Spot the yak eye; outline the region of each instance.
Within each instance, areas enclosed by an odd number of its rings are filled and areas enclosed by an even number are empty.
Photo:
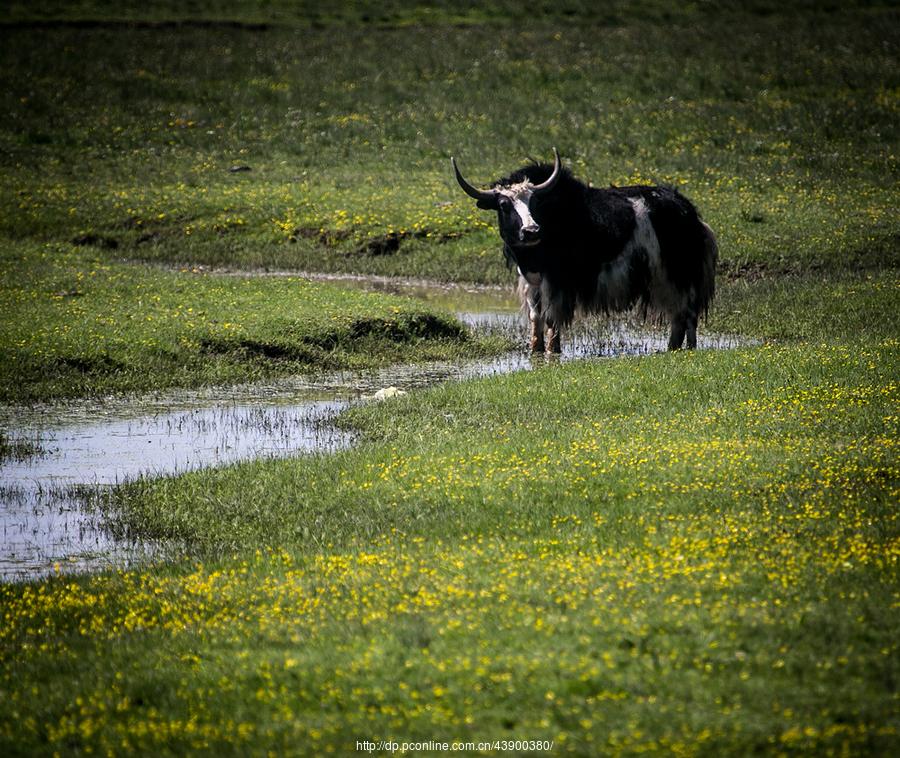
[[[504,210],[508,210],[512,204],[509,199],[505,197],[501,197],[498,203],[500,208]]]

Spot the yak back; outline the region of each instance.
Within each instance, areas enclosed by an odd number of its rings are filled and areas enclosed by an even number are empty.
[[[698,212],[692,202],[673,187],[665,185],[655,186],[635,186],[612,188],[606,192],[619,192],[630,198],[641,198],[647,206],[650,220],[659,243],[661,260],[667,279],[679,289],[686,291],[704,281],[704,269],[706,253],[706,234]]]

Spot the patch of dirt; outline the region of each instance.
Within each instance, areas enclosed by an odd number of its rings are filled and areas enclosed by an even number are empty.
[[[439,233],[425,229],[416,231],[392,232],[370,238],[364,241],[345,253],[346,255],[363,256],[374,256],[390,255],[399,251],[403,242],[412,239],[419,239],[430,238],[439,245],[461,237],[463,232],[447,232]],[[330,230],[318,227],[299,227],[293,231],[289,238],[292,243],[302,239],[312,239],[326,247],[335,247],[353,237],[353,229]]]
[[[60,369],[66,369],[76,371],[84,374],[111,373],[123,369],[125,364],[106,355],[85,357],[79,356],[70,357],[66,356],[59,357],[54,360],[54,365]]]
[[[78,246],[95,246],[104,249],[116,249],[120,246],[117,239],[110,237],[94,234],[85,234],[76,237],[71,240],[72,244]]]

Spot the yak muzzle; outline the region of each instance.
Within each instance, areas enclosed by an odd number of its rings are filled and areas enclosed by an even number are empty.
[[[519,246],[532,246],[538,244],[540,241],[540,227],[536,224],[522,227],[519,233]]]

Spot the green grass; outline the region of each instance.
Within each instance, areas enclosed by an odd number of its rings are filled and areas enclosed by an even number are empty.
[[[118,491],[112,505],[124,508],[124,525],[133,532],[183,541],[204,557],[217,557],[232,550],[304,542],[341,549],[390,530],[397,521],[421,534],[512,529],[493,509],[484,507],[492,499],[502,505],[524,493],[496,486],[483,469],[504,471],[503,481],[510,487],[536,484],[526,472],[524,482],[507,476],[531,464],[541,486],[529,496],[531,505],[557,510],[563,494],[595,504],[597,493],[564,485],[576,477],[568,466],[553,470],[574,436],[580,436],[585,418],[604,429],[608,423],[616,446],[630,445],[629,438],[642,428],[663,427],[674,448],[704,445],[692,418],[709,414],[709,437],[722,436],[721,423],[760,407],[762,425],[772,422],[772,464],[781,462],[780,442],[786,444],[801,430],[815,438],[813,422],[839,431],[838,440],[897,421],[890,416],[864,415],[855,430],[842,404],[858,383],[877,388],[885,408],[897,402],[895,339],[900,329],[894,294],[900,281],[894,276],[888,280],[847,280],[830,290],[815,288],[816,305],[805,302],[803,292],[813,287],[781,287],[771,298],[780,318],[747,298],[727,325],[745,334],[757,322],[794,345],[763,347],[673,360],[668,356],[562,366],[554,365],[489,381],[461,383],[390,404],[360,407],[344,415],[344,422],[365,433],[372,446],[338,455],[287,462],[261,462],[167,479],[145,481]],[[783,427],[767,416],[783,395],[802,397],[808,386],[815,408],[799,411],[794,427]],[[455,461],[471,455],[485,464],[473,467],[462,482],[452,471]],[[457,510],[461,484],[475,488],[456,524],[449,514]],[[416,474],[391,472],[391,461],[408,459]],[[758,429],[757,458],[767,458],[765,433]],[[837,393],[829,406],[818,394],[828,389]],[[242,483],[253,482],[259,493],[249,497]],[[727,430],[729,438],[741,439],[742,427]],[[784,478],[762,471],[761,478],[782,482]],[[671,473],[664,466],[656,474],[663,482]],[[835,407],[834,419],[825,418],[825,408]],[[637,446],[652,447],[650,433]],[[371,474],[386,469],[382,482]],[[834,321],[849,328],[837,332]]]
[[[362,25],[384,27],[424,24],[431,26],[482,24],[508,25],[513,17],[518,24],[546,21],[618,25],[634,23],[635,15],[627,0],[607,0],[600,4],[585,0],[535,0],[528,5],[528,13],[523,15],[521,3],[516,0],[497,0],[487,5],[476,0],[348,0],[338,4],[320,0],[272,0],[262,3],[245,0],[209,0],[193,3],[162,0],[150,4],[129,0],[114,2],[106,0],[47,0],[37,5],[19,0],[5,0],[6,20],[9,25],[26,24],[233,24],[309,27]],[[690,21],[695,23],[713,16],[731,18],[778,13],[787,16],[813,11],[830,12],[843,8],[889,7],[889,3],[858,0],[840,3],[817,0],[792,0],[791,4],[770,0],[721,0],[717,3],[706,0],[689,4],[674,4],[665,0],[648,0],[642,5],[641,17],[652,22]]]
[[[1,589],[5,615],[0,646],[5,655],[8,735],[22,746],[58,745],[231,752],[347,753],[367,734],[401,740],[514,738],[553,739],[559,752],[670,752],[711,755],[790,751],[884,755],[896,747],[898,492],[897,340],[883,337],[860,344],[832,342],[572,364],[439,389],[356,411],[351,419],[369,440],[357,449],[329,457],[249,464],[128,486],[115,496],[127,523],[146,534],[181,539],[206,563]]]
[[[245,378],[301,366],[366,362],[370,338],[389,356],[480,350],[430,307],[283,278],[265,280],[194,273],[194,265],[381,273],[456,281],[509,282],[491,223],[454,185],[446,158],[454,153],[470,180],[482,184],[556,145],[577,174],[600,184],[666,179],[690,194],[720,237],[723,258],[717,302],[702,329],[756,336],[759,347],[541,366],[533,371],[444,387],[354,409],[342,420],[362,433],[359,446],[334,455],[250,463],[126,485],[96,503],[123,530],[171,541],[186,557],[164,565],[0,587],[0,749],[5,754],[106,752],[348,754],[359,740],[553,739],[553,753],[723,755],[773,754],[888,755],[898,751],[898,375],[897,116],[900,87],[897,12],[886,4],[755,3],[625,4],[538,3],[530,23],[509,24],[510,4],[345,4],[336,12],[316,3],[157,5],[83,3],[32,8],[12,3],[0,50],[0,236],[4,397],[21,399]],[[74,357],[95,368],[88,380],[59,368]],[[450,331],[449,339],[419,340],[422,322]],[[47,18],[129,22],[86,25],[33,23]],[[253,343],[278,348],[276,361],[247,352]],[[360,319],[386,328],[375,338],[353,329]]]
[[[726,271],[897,265],[896,172],[898,86],[896,11],[882,5],[799,13],[678,13],[666,24],[651,15],[615,25],[574,24],[561,16],[539,17],[532,25],[477,24],[434,31],[432,25],[382,29],[368,25],[298,31],[294,28],[6,27],[0,62],[0,105],[6,114],[0,132],[4,169],[0,183],[0,234],[58,242],[87,237],[116,241],[115,256],[167,262],[387,273],[476,282],[505,280],[490,216],[476,210],[451,179],[448,157],[455,154],[472,182],[486,183],[532,157],[549,159],[554,144],[577,174],[598,184],[661,180],[677,184],[694,199],[718,234]],[[391,234],[406,234],[395,254],[373,255],[367,243]]]

